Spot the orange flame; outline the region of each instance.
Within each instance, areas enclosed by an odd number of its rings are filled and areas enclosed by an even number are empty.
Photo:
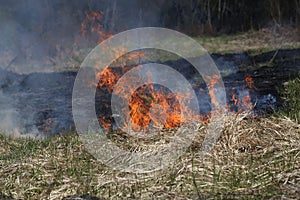
[[[252,94],[254,92],[253,88],[254,89],[253,85],[254,87],[254,83],[253,78],[248,75],[245,77],[245,80],[246,84],[249,89],[249,90]]]
[[[243,97],[242,103],[243,101],[243,106],[244,110],[252,110],[254,106],[253,105],[251,101],[251,99],[250,95],[245,95],[247,96]],[[254,85],[254,83],[253,78],[248,75],[245,77],[245,81],[248,88],[251,93],[253,93],[255,88]]]
[[[230,97],[231,95],[231,100],[233,101],[234,105],[238,105],[239,101],[238,97],[236,97],[236,95],[234,91],[231,91]]]
[[[210,122],[210,113],[204,115],[196,114],[189,108],[182,107],[178,100],[179,98],[188,99],[190,94],[176,94],[180,96],[175,96],[175,94],[169,92],[165,89],[155,89],[155,85],[153,84],[144,85],[135,91],[130,86],[130,81],[134,81],[137,77],[131,77],[125,81],[129,81],[128,84],[121,85],[115,93],[130,99],[129,104],[130,128],[135,131],[143,131],[152,125],[167,128],[177,127],[184,123],[189,122],[185,119],[196,119],[206,124]],[[98,76],[100,81],[98,87],[107,89],[107,92],[112,92],[116,84],[123,74],[134,67],[120,67],[118,71],[111,68],[107,68]],[[250,95],[247,95],[247,91],[237,96],[233,90],[230,95],[235,106],[238,106],[238,112],[245,110],[249,110],[253,109]],[[221,76],[215,75],[208,78],[209,82],[207,85],[211,99],[212,104],[219,108],[220,106],[217,100],[215,85],[219,83]],[[111,124],[103,119],[100,120],[101,125],[107,128],[111,128]],[[147,76],[150,83],[152,78],[150,72]],[[156,111],[154,113],[150,110],[156,106]]]
[[[129,103],[130,128],[135,131],[140,131],[145,130],[152,125],[167,128],[177,127],[184,123],[188,123],[188,119],[195,119],[209,124],[211,112],[205,115],[201,115],[193,112],[190,108],[185,107],[180,104],[180,99],[188,99],[191,94],[177,94],[177,96],[164,88],[157,89],[154,84],[145,85],[134,91],[134,88],[130,88],[130,83],[121,85],[116,92],[114,88],[121,76],[131,69],[138,66],[141,62],[141,59],[145,59],[146,55],[141,52],[135,52],[127,53],[126,49],[120,46],[120,47],[107,50],[112,53],[111,58],[118,58],[115,62],[121,66],[117,68],[111,68],[108,66],[101,72],[96,73],[96,78],[100,81],[96,84],[98,89],[99,88],[107,93],[111,93],[114,91],[116,95],[120,95],[129,99],[128,105]],[[103,30],[101,22],[103,16],[103,12],[92,12],[86,14],[86,18],[81,25],[81,31],[83,36],[86,37],[88,33],[96,33],[98,36],[98,42],[100,42],[112,36],[112,35]],[[206,76],[208,81],[207,85],[211,99],[211,103],[218,109],[220,106],[216,95],[217,91],[216,85],[220,84],[221,78],[219,75]],[[250,96],[245,96],[240,99],[232,91],[231,96],[235,106],[237,105],[241,108],[253,109]],[[112,117],[100,117],[99,122],[103,128],[110,129],[112,125]],[[253,90],[253,80],[249,75],[244,79],[249,90]],[[135,81],[136,77],[130,77],[127,81]],[[149,82],[151,82],[152,76],[151,74],[146,74],[149,78]],[[108,109],[111,106],[105,103],[105,105]]]
[[[100,43],[104,40],[112,36],[113,35],[104,31],[101,22],[103,16],[103,12],[89,12],[85,14],[87,15],[86,16],[84,20],[81,24],[81,32],[83,37],[86,37],[89,30],[91,33],[96,32],[98,36],[98,43]],[[89,29],[88,28],[89,26]]]
[[[251,111],[254,107],[252,103],[250,94],[247,92],[247,90],[248,89],[250,92],[251,93],[253,93],[255,88],[253,78],[248,75],[247,75],[244,80],[247,88],[244,87],[242,87],[242,92],[238,95],[236,95],[236,91],[234,90],[232,90],[230,94],[231,98],[231,100],[233,103],[233,105],[228,105],[229,108],[232,108],[233,106],[237,106],[238,112],[247,111]]]
[[[215,85],[218,84],[221,79],[222,78],[218,75],[215,75],[211,76],[207,76],[207,78],[209,81],[207,85],[207,86],[209,90],[209,96],[210,94],[212,104],[217,108],[221,107],[220,106],[216,97],[216,90]]]

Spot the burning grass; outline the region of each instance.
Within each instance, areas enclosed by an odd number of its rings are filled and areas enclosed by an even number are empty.
[[[49,138],[41,141],[26,139],[17,139],[1,136],[0,141],[0,174],[0,190],[3,196],[25,199],[54,199],[69,198],[84,195],[87,199],[92,196],[104,198],[179,199],[212,198],[264,199],[273,197],[277,199],[282,198],[297,198],[300,193],[300,126],[289,119],[283,118],[262,118],[252,119],[246,114],[234,114],[228,117],[222,136],[211,152],[202,160],[199,155],[202,141],[206,132],[205,124],[199,124],[197,129],[198,133],[197,137],[186,153],[179,158],[173,165],[166,169],[155,173],[138,175],[116,171],[98,163],[92,156],[87,153],[76,135],[72,133],[62,136]],[[116,132],[109,134],[113,141],[123,147],[136,146],[151,148],[155,148],[154,142],[143,142],[123,136]],[[164,134],[156,135],[156,137],[164,138]],[[172,129],[167,130],[172,134]]]

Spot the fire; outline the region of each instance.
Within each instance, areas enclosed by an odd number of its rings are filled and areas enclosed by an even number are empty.
[[[176,98],[174,94],[173,94],[165,88],[158,86],[154,84],[148,84],[142,86],[136,90],[130,87],[130,82],[135,80],[140,77],[131,77],[126,80],[128,83],[122,85],[114,91],[115,94],[130,99],[128,105],[130,109],[129,113],[130,119],[130,128],[135,131],[142,131],[146,130],[152,124],[153,126],[169,128],[179,126],[181,123],[181,115],[182,111],[180,108],[180,104]],[[101,81],[99,87],[105,88],[109,88],[113,89],[113,87],[122,74],[115,74],[110,70],[108,69],[103,71]],[[146,76],[149,78],[149,82],[151,82],[151,75],[149,71]],[[126,72],[131,67],[126,67],[128,68],[122,72]],[[111,73],[106,73],[109,71]]]
[[[250,93],[253,93],[255,89],[254,84],[253,78],[248,75],[244,78],[245,86],[244,88],[243,86],[241,90],[236,89],[232,89],[230,95],[232,104],[230,104],[228,105],[229,109],[232,109],[237,111],[238,112],[246,111],[250,111],[255,107],[253,106],[251,98]]]
[[[128,67],[121,66],[117,69],[113,68],[107,68],[98,76],[100,81],[98,87],[105,90],[110,93],[114,91],[116,95],[124,96],[129,99],[128,106],[129,106],[130,128],[135,131],[144,131],[150,126],[169,128],[177,127],[184,123],[188,123],[187,118],[192,118],[205,123],[209,123],[211,113],[209,113],[202,115],[195,113],[189,108],[182,107],[178,99],[182,98],[187,99],[189,98],[189,94],[173,94],[165,88],[151,84],[144,85],[134,91],[134,88],[130,88],[130,81],[136,81],[134,80],[140,77],[131,77],[127,80],[129,84],[124,84],[115,91],[114,88],[120,78],[128,71],[133,68],[134,66]],[[229,109],[233,106],[238,107],[237,112],[253,110],[253,107],[250,95],[247,88],[243,87],[242,91],[232,90],[230,94],[233,105],[229,105]],[[206,78],[210,81],[207,84],[212,104],[218,108],[220,106],[217,99],[216,94],[217,91],[216,86],[221,79],[217,74]],[[101,125],[108,128],[111,127],[111,119],[107,120],[101,119],[100,121]],[[247,81],[249,78],[245,77],[245,82],[248,89],[254,88],[252,82],[248,86]],[[151,82],[152,74],[148,73],[149,82]],[[139,68],[139,65],[135,67]],[[210,111],[214,113],[214,110]]]
[[[252,104],[250,95],[245,95],[247,96],[244,96],[242,100],[243,104],[242,103],[243,107],[242,105],[243,110],[248,110],[248,111],[253,109],[253,105]]]
[[[112,67],[106,66],[106,68],[100,72],[96,73],[96,78],[100,81],[96,84],[97,90],[109,94],[113,93],[115,94],[128,99],[129,115],[128,127],[122,127],[125,128],[129,128],[135,131],[145,131],[151,126],[170,128],[177,127],[184,123],[188,123],[188,119],[194,119],[205,123],[209,123],[211,113],[200,115],[199,113],[195,113],[189,108],[180,103],[180,99],[189,99],[190,94],[174,94],[166,88],[153,84],[146,84],[140,87],[136,90],[130,87],[130,84],[140,77],[131,77],[127,80],[129,84],[123,84],[115,90],[115,86],[121,77],[130,70],[135,67],[139,67],[141,60],[148,57],[142,52],[135,52],[127,53],[127,49],[120,47],[107,50],[113,54],[111,55],[106,55],[112,58],[117,58],[113,64],[120,67]],[[99,43],[113,35],[104,31],[101,22],[103,16],[103,12],[92,12],[86,14],[86,18],[81,25],[81,31],[83,36],[86,37],[88,33],[96,33],[98,36],[98,43]],[[221,82],[221,77],[218,75],[206,76],[208,92],[211,98],[211,104],[218,110],[220,107],[217,97],[217,85]],[[253,108],[250,95],[247,93],[243,93],[246,95],[239,95],[233,90],[230,95],[234,106],[237,106],[239,110],[248,110]],[[101,126],[109,130],[112,126],[113,116],[104,116],[99,119]],[[254,84],[253,80],[250,76],[246,76],[245,81],[247,88],[252,92],[254,88]],[[147,83],[151,83],[152,75],[150,72],[146,75],[149,79]],[[110,109],[110,104],[106,102],[104,108]],[[101,65],[101,63],[97,63],[97,65]],[[215,112],[213,108],[211,112]]]
[[[145,131],[151,126],[170,128],[177,127],[184,123],[189,123],[184,119],[192,118],[205,123],[209,123],[211,113],[209,113],[202,115],[195,113],[189,108],[182,107],[178,99],[182,98],[187,99],[189,98],[189,94],[173,94],[164,87],[153,84],[147,84],[142,86],[135,91],[134,88],[130,88],[130,81],[135,81],[138,77],[131,77],[127,80],[129,84],[124,84],[115,91],[114,88],[120,78],[128,71],[133,68],[134,66],[128,67],[123,66],[118,68],[107,68],[98,75],[100,81],[98,87],[105,90],[110,93],[114,91],[115,94],[131,99],[128,101],[130,121],[130,128],[135,131]],[[230,95],[233,103],[232,104],[238,108],[237,112],[253,110],[250,94],[245,86],[242,91],[232,90]],[[207,84],[212,104],[218,108],[220,107],[216,95],[217,90],[216,85],[222,79],[217,75],[206,78],[210,81]],[[100,120],[101,125],[107,128],[111,128],[111,119],[107,120],[103,119]],[[251,85],[245,84],[249,89],[253,88],[253,82]],[[148,73],[149,82],[151,82],[152,74]],[[135,67],[139,68],[139,65]],[[210,111],[214,113],[214,110]]]
[[[242,100],[243,103],[242,108],[243,106],[243,110],[248,110],[248,111],[253,109],[254,106],[253,105],[251,101],[251,97],[249,93],[248,94],[244,96]],[[254,85],[254,83],[253,78],[248,75],[245,78],[246,85],[248,88],[251,94],[252,93],[253,93],[255,88]]]
[[[96,32],[96,33],[98,37],[98,43],[99,43],[108,38],[112,36],[113,35],[104,31],[103,32],[103,27],[101,23],[101,21],[103,17],[103,12],[90,12],[86,13],[86,16],[84,20],[81,24],[81,32],[83,37],[86,37],[88,32],[88,31],[92,33]]]
[[[136,131],[141,131],[141,128],[144,129],[148,128],[151,122],[155,126],[169,128],[177,127],[186,122],[185,119],[189,118],[186,115],[188,112],[191,116],[193,112],[188,108],[181,108],[179,101],[174,94],[164,88],[160,88],[156,89],[157,86],[153,84],[149,84],[142,87],[136,91],[132,94],[129,102],[131,122],[132,122],[132,129]]]
[[[207,76],[208,81],[209,79],[209,84],[208,82],[207,86],[209,90],[209,96],[210,94],[212,104],[217,108],[221,107],[220,106],[216,97],[216,87],[215,89],[216,84],[218,84],[221,79],[221,77],[217,75],[212,75],[214,76]]]
[[[179,97],[187,99],[189,98],[189,94],[173,94],[165,88],[151,84],[144,85],[134,91],[134,88],[130,88],[130,81],[134,81],[139,77],[131,77],[127,80],[129,84],[124,84],[115,91],[114,88],[120,78],[128,71],[135,66],[128,67],[123,66],[118,68],[107,68],[98,74],[99,82],[98,87],[109,93],[114,91],[116,95],[124,96],[129,99],[128,106],[129,106],[130,128],[135,131],[145,131],[150,126],[169,128],[177,127],[184,123],[189,123],[184,119],[189,118],[196,119],[206,124],[210,122],[210,113],[203,115],[195,113],[189,108],[182,107],[179,101]],[[238,108],[237,112],[253,110],[250,94],[245,86],[241,91],[232,90],[230,95],[234,106]],[[210,77],[207,77],[209,81],[207,85],[212,104],[218,108],[220,106],[216,97],[216,84],[218,84],[221,79],[219,75],[215,75]],[[106,128],[111,128],[111,118],[109,119],[102,118],[99,123]],[[151,82],[152,74],[148,73],[149,82]],[[249,89],[253,88],[253,82],[250,85],[246,84]]]
[[[109,130],[111,128],[112,124],[109,122],[107,120],[105,116],[101,117],[101,119],[99,121],[102,126],[103,127],[107,130]]]
[[[169,128],[177,127],[184,123],[188,123],[188,119],[194,118],[192,119],[200,118],[189,108],[183,104],[180,104],[179,99],[188,99],[190,94],[174,94],[166,88],[162,86],[153,84],[146,84],[140,87],[136,90],[129,85],[140,78],[138,77],[130,77],[125,80],[125,84],[119,85],[119,88],[114,88],[119,79],[129,70],[133,67],[121,67],[117,68],[107,68],[98,76],[100,81],[99,80],[98,88],[107,92],[116,94],[117,95],[129,99],[128,103],[130,120],[130,128],[135,131],[145,131],[151,126]],[[101,126],[107,127],[107,123],[111,123],[110,119],[100,119]],[[146,75],[148,83],[152,83],[152,74],[148,71]],[[141,66],[134,66],[138,69]],[[122,128],[128,128],[127,126]]]
[[[101,80],[100,81],[98,84],[99,88],[105,88],[109,94],[110,93],[113,91],[114,87],[117,82],[121,77],[123,73],[121,73],[125,71],[125,68],[121,68],[122,72],[120,73],[118,72],[114,73],[112,68],[107,67],[100,73],[98,73],[96,74],[97,80]]]
[[[252,94],[254,91],[254,83],[253,78],[248,75],[245,77],[245,80],[246,84],[249,89],[249,90]]]

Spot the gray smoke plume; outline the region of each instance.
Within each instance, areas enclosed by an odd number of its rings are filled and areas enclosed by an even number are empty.
[[[25,107],[26,103],[22,97],[22,93],[19,93],[19,90],[17,86],[19,86],[24,76],[18,75],[14,73],[5,71],[0,69],[0,132],[3,134],[10,135],[18,137],[24,136],[29,137],[35,137],[37,131],[34,126],[30,127],[27,127],[27,124],[33,124],[33,113],[29,111],[30,112],[20,112],[19,107]],[[27,134],[21,134],[25,132]]]
[[[16,0],[0,0],[0,23],[1,27],[0,36],[0,131],[11,134],[18,135],[22,133],[34,133],[38,132],[36,126],[39,126],[38,130],[42,132],[48,128],[43,126],[47,123],[51,124],[51,129],[56,131],[62,128],[68,129],[72,120],[70,113],[71,94],[73,82],[75,76],[64,74],[54,74],[50,75],[34,73],[62,71],[69,70],[73,65],[77,65],[73,70],[78,68],[85,55],[77,52],[85,48],[85,44],[92,44],[92,48],[97,45],[97,41],[92,38],[87,38],[83,39],[81,35],[81,24],[89,12],[103,12],[103,19],[101,19],[102,29],[107,33],[115,33],[129,29],[144,26],[156,26],[159,15],[159,5],[151,1],[144,3],[138,0],[126,1],[115,0],[111,1],[101,0],[88,1],[78,0],[71,1],[51,0],[26,0],[22,1]],[[67,114],[63,113],[68,109]]]

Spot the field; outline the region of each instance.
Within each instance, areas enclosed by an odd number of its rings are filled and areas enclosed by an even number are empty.
[[[254,118],[248,113],[233,113],[226,117],[226,123],[218,142],[204,159],[199,156],[202,142],[207,130],[207,125],[200,123],[196,125],[198,135],[186,152],[171,166],[155,173],[141,174],[126,173],[114,170],[100,163],[87,152],[75,131],[62,134],[56,137],[51,137],[44,140],[37,140],[26,138],[15,138],[6,134],[0,135],[0,199],[105,199],[109,198],[118,199],[258,199],[297,199],[300,195],[300,127],[299,123],[300,95],[300,82],[298,78],[285,84],[285,90],[281,92],[286,101],[285,107],[267,117],[258,117]],[[292,31],[287,31],[294,36],[281,35],[277,40],[272,40],[271,31],[266,30],[233,36],[223,36],[207,38],[195,38],[211,53],[223,53],[248,51],[254,54],[258,54],[267,50],[283,48],[298,48],[300,44],[292,39],[288,41],[283,39],[298,36]],[[121,142],[127,139],[124,135],[113,132],[109,135],[126,148],[129,142],[132,146],[139,145],[136,140]]]
[[[31,199],[59,199],[63,198],[70,199],[81,196],[85,199],[110,198],[155,199],[195,199],[199,198],[228,199],[295,199],[299,197],[300,165],[300,126],[288,119],[272,118],[247,119],[247,114],[235,114],[229,117],[220,139],[212,151],[202,160],[199,155],[201,144],[206,128],[202,123],[198,125],[199,135],[185,154],[180,157],[174,164],[165,170],[150,174],[134,174],[115,171],[99,163],[87,152],[75,133],[69,133],[63,136],[55,137],[40,141],[29,139],[17,139],[1,136],[0,141],[1,157],[0,161],[1,169],[0,187],[2,198]],[[118,134],[114,137],[123,137]]]

